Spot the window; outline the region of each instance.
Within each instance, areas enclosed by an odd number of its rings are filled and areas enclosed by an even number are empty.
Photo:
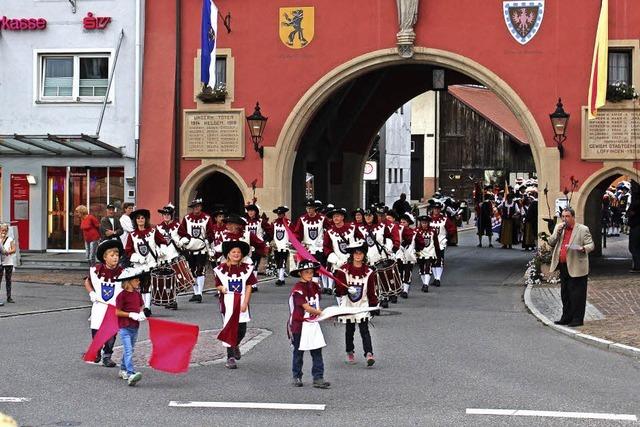
[[[399,168],[399,181],[396,181],[400,183],[404,182],[403,179],[403,169],[401,168]]]
[[[631,79],[631,58],[632,50],[609,50],[608,67],[608,83],[609,85],[620,82],[630,85],[632,84]]]
[[[216,62],[215,66],[216,70],[216,86],[223,84],[226,85],[227,81],[227,56],[216,56]]]
[[[39,102],[103,102],[107,89],[109,77],[110,54],[66,54],[40,54],[39,63],[41,78],[39,84]],[[113,96],[113,90],[111,90],[109,101]]]

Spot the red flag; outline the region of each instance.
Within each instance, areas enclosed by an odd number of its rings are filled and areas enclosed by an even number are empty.
[[[229,318],[226,324],[220,332],[217,339],[232,347],[236,346],[239,344],[237,340],[238,336],[240,309],[241,294],[233,292],[233,297],[232,310]],[[221,297],[221,304],[224,310],[223,314],[226,318],[227,313],[225,312],[230,308],[225,305],[224,297],[229,294],[223,294]]]
[[[104,344],[115,335],[118,333],[119,328],[115,306],[111,305],[108,305],[106,313],[100,326],[89,347],[84,355],[83,360],[89,362],[93,362]]]
[[[149,335],[152,345],[152,352],[149,361],[149,365],[153,368],[162,371],[172,373],[180,373],[188,371],[192,351],[196,344],[199,332],[199,326],[192,324],[182,323],[158,319],[152,317],[147,319],[149,326]]]

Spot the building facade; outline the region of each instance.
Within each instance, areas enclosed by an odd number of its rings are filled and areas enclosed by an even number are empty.
[[[18,227],[20,249],[37,251],[65,251],[82,250],[84,245],[75,208],[84,204],[95,216],[102,217],[106,204],[111,203],[118,207],[125,201],[133,201],[135,197],[136,148],[142,50],[143,1],[70,1],[4,0],[0,6],[0,55],[2,62],[0,69],[0,155],[0,218]]]

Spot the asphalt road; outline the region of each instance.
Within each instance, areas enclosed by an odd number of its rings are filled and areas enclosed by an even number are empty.
[[[20,403],[0,403],[0,411],[14,416],[22,426],[96,426],[100,425],[163,426],[278,425],[472,425],[589,425],[602,426],[630,424],[623,421],[475,415],[466,415],[466,408],[509,409],[626,414],[639,415],[640,363],[632,358],[608,352],[576,341],[547,329],[527,312],[522,301],[523,287],[516,284],[530,255],[519,250],[476,248],[473,233],[462,233],[461,246],[448,249],[443,285],[427,294],[419,292],[417,277],[409,299],[391,307],[389,315],[377,317],[371,330],[377,362],[370,370],[362,364],[361,343],[356,332],[356,350],[360,363],[355,366],[344,365],[344,326],[325,323],[323,329],[328,345],[323,351],[326,379],[333,383],[329,391],[310,387],[310,357],[305,355],[305,387],[293,388],[290,384],[291,353],[285,334],[288,289],[264,285],[252,302],[253,327],[265,328],[274,332],[241,358],[238,371],[228,371],[220,364],[192,368],[187,374],[175,376],[143,368],[143,380],[135,387],[127,387],[117,376],[117,370],[82,363],[79,358],[89,342],[88,309],[82,309],[0,318],[0,397],[23,397],[31,400]],[[264,402],[326,404],[325,411],[193,408],[168,407],[170,401]],[[214,296],[208,295],[202,305],[182,303],[179,312],[156,312],[168,318],[196,323],[204,330],[221,327]],[[81,306],[85,297],[82,288],[31,285],[17,290],[18,306],[31,293],[38,292],[56,299],[56,308]],[[140,339],[147,337],[145,325]]]

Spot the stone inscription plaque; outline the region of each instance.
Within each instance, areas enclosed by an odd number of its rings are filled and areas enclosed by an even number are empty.
[[[190,110],[184,112],[183,139],[183,157],[192,158],[244,158],[244,110],[206,111],[198,111]]]
[[[582,159],[587,160],[632,160],[640,153],[640,110],[636,111],[629,109],[600,109],[596,118],[592,120],[587,120],[587,112],[586,107],[583,111],[583,128]]]

